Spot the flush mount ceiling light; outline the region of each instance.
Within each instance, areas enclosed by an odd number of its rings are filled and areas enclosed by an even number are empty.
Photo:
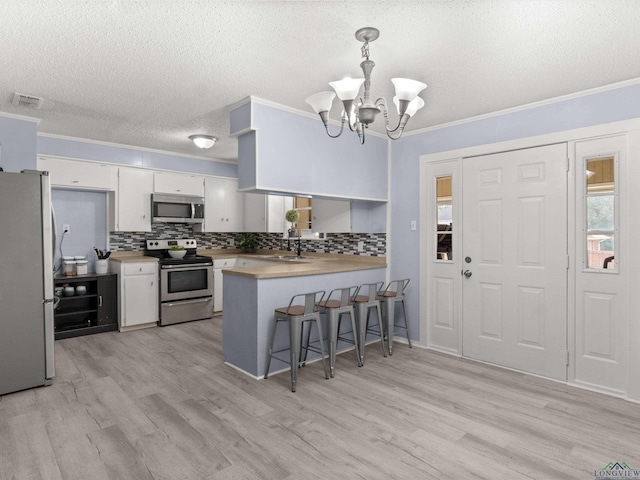
[[[207,149],[212,147],[218,139],[215,137],[207,135],[192,135],[188,137],[194,142],[194,144],[198,147],[202,149]]]
[[[399,118],[397,126],[390,128],[389,123],[387,103],[385,99],[381,97],[373,103],[370,98],[371,71],[376,64],[369,59],[369,42],[375,41],[379,36],[379,30],[372,27],[366,27],[358,30],[355,35],[357,40],[364,43],[361,49],[363,61],[359,64],[364,74],[364,78],[355,79],[347,78],[329,83],[336,92],[327,91],[318,93],[307,98],[306,101],[320,116],[328,135],[333,138],[340,136],[346,122],[351,131],[355,131],[358,135],[362,145],[365,140],[365,130],[375,119],[378,113],[383,112],[388,137],[394,140],[400,138],[408,121],[418,110],[424,106],[424,100],[417,95],[428,86],[418,81],[402,78],[392,78],[396,95],[392,100],[397,108]],[[328,115],[336,94],[343,103],[342,121],[340,131],[335,135],[330,135],[328,127]],[[356,98],[364,82],[364,89],[363,97],[356,102]]]

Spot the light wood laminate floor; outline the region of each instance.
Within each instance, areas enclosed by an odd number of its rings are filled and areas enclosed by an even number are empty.
[[[357,368],[353,351],[338,355],[335,378],[325,381],[320,362],[301,368],[297,393],[290,392],[288,372],[258,382],[223,364],[221,345],[222,318],[124,333],[113,332],[56,341],[57,376],[53,385],[0,397],[0,480],[57,480],[324,479],[594,479],[594,472],[614,460],[640,468],[640,405],[525,375],[396,343],[392,357],[382,358],[378,343],[367,346],[365,367]]]

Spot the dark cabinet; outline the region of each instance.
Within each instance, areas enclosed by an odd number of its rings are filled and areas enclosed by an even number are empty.
[[[54,311],[55,340],[107,331],[117,330],[118,326],[117,309],[117,274],[105,274],[103,275],[62,276],[56,276],[54,280],[56,294],[60,299],[57,307]]]

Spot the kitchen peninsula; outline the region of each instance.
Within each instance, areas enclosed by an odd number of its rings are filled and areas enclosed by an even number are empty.
[[[325,289],[327,295],[333,289],[385,280],[386,261],[385,257],[376,257],[333,254],[309,254],[299,259],[281,258],[273,252],[269,255],[251,255],[261,264],[224,270],[223,352],[226,363],[256,378],[263,378],[270,334],[273,326],[275,308],[289,305],[292,295]],[[277,332],[276,347],[288,344],[288,334],[283,327]],[[273,359],[271,373],[289,368],[287,364]]]

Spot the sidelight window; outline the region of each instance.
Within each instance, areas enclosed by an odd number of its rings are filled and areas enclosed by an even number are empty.
[[[453,220],[452,187],[452,176],[436,177],[436,249],[436,260],[452,261],[453,232],[452,228]]]
[[[586,163],[586,196],[585,201],[586,205],[586,224],[587,268],[594,269],[615,269],[616,213],[616,195],[615,182],[616,162],[614,157],[588,159]]]

